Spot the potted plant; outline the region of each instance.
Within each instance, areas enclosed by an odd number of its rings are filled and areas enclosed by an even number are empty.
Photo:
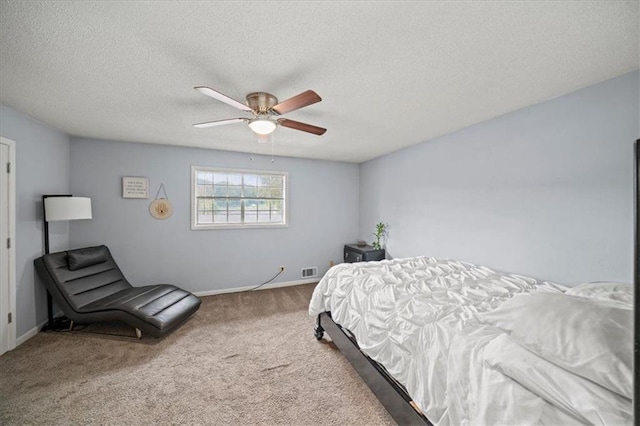
[[[374,249],[378,250],[382,249],[381,243],[381,239],[385,236],[387,228],[387,225],[383,222],[379,222],[376,226],[376,232],[372,234],[374,235],[376,239],[373,243],[373,245]]]

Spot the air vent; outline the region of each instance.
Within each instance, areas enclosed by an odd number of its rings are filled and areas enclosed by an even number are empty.
[[[318,268],[314,266],[315,267],[312,267],[302,268],[301,273],[301,277],[304,278],[316,277],[318,274]]]

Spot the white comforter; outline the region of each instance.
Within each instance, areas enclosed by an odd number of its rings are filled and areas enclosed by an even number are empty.
[[[610,373],[603,376],[604,387],[582,373],[592,369],[575,360],[576,353],[570,352],[567,361],[532,352],[541,342],[524,342],[510,326],[527,323],[534,328],[540,309],[524,313],[511,306],[503,313],[497,308],[507,301],[529,301],[527,293],[557,298],[539,301],[539,306],[550,306],[555,303],[561,311],[565,310],[559,300],[587,299],[563,295],[564,287],[522,276],[498,273],[488,268],[458,261],[420,257],[387,261],[337,265],[329,270],[317,286],[310,302],[309,314],[315,316],[324,311],[330,311],[334,320],[354,334],[362,351],[383,365],[407,390],[415,402],[434,424],[547,424],[590,423],[618,424],[631,422],[630,396],[619,394],[627,390],[626,373],[631,377],[626,358],[615,365]],[[626,339],[624,324],[616,330]],[[502,321],[517,315],[518,321]],[[624,309],[607,305],[602,309]],[[563,321],[563,318],[552,318],[548,321]],[[543,341],[548,333],[539,332]],[[564,381],[572,381],[572,386],[564,385]],[[536,372],[529,372],[535,364]],[[518,303],[526,308],[530,304]]]

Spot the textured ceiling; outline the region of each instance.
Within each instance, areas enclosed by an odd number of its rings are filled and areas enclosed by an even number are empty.
[[[268,91],[283,100],[307,89],[314,89],[324,101],[291,113],[285,117],[328,128],[326,135],[317,136],[281,127],[274,132],[275,155],[361,162],[637,69],[639,65],[639,1],[379,2],[254,2],[150,1],[4,2],[0,4],[0,102],[74,136],[198,147],[271,154],[271,146],[257,143],[244,123],[206,129],[193,128],[192,123],[245,116],[241,111],[194,91],[193,86],[207,85],[241,101],[251,91]]]

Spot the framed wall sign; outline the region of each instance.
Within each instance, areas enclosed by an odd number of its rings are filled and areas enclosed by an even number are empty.
[[[129,198],[148,199],[148,178],[144,177],[122,177],[122,198]]]

